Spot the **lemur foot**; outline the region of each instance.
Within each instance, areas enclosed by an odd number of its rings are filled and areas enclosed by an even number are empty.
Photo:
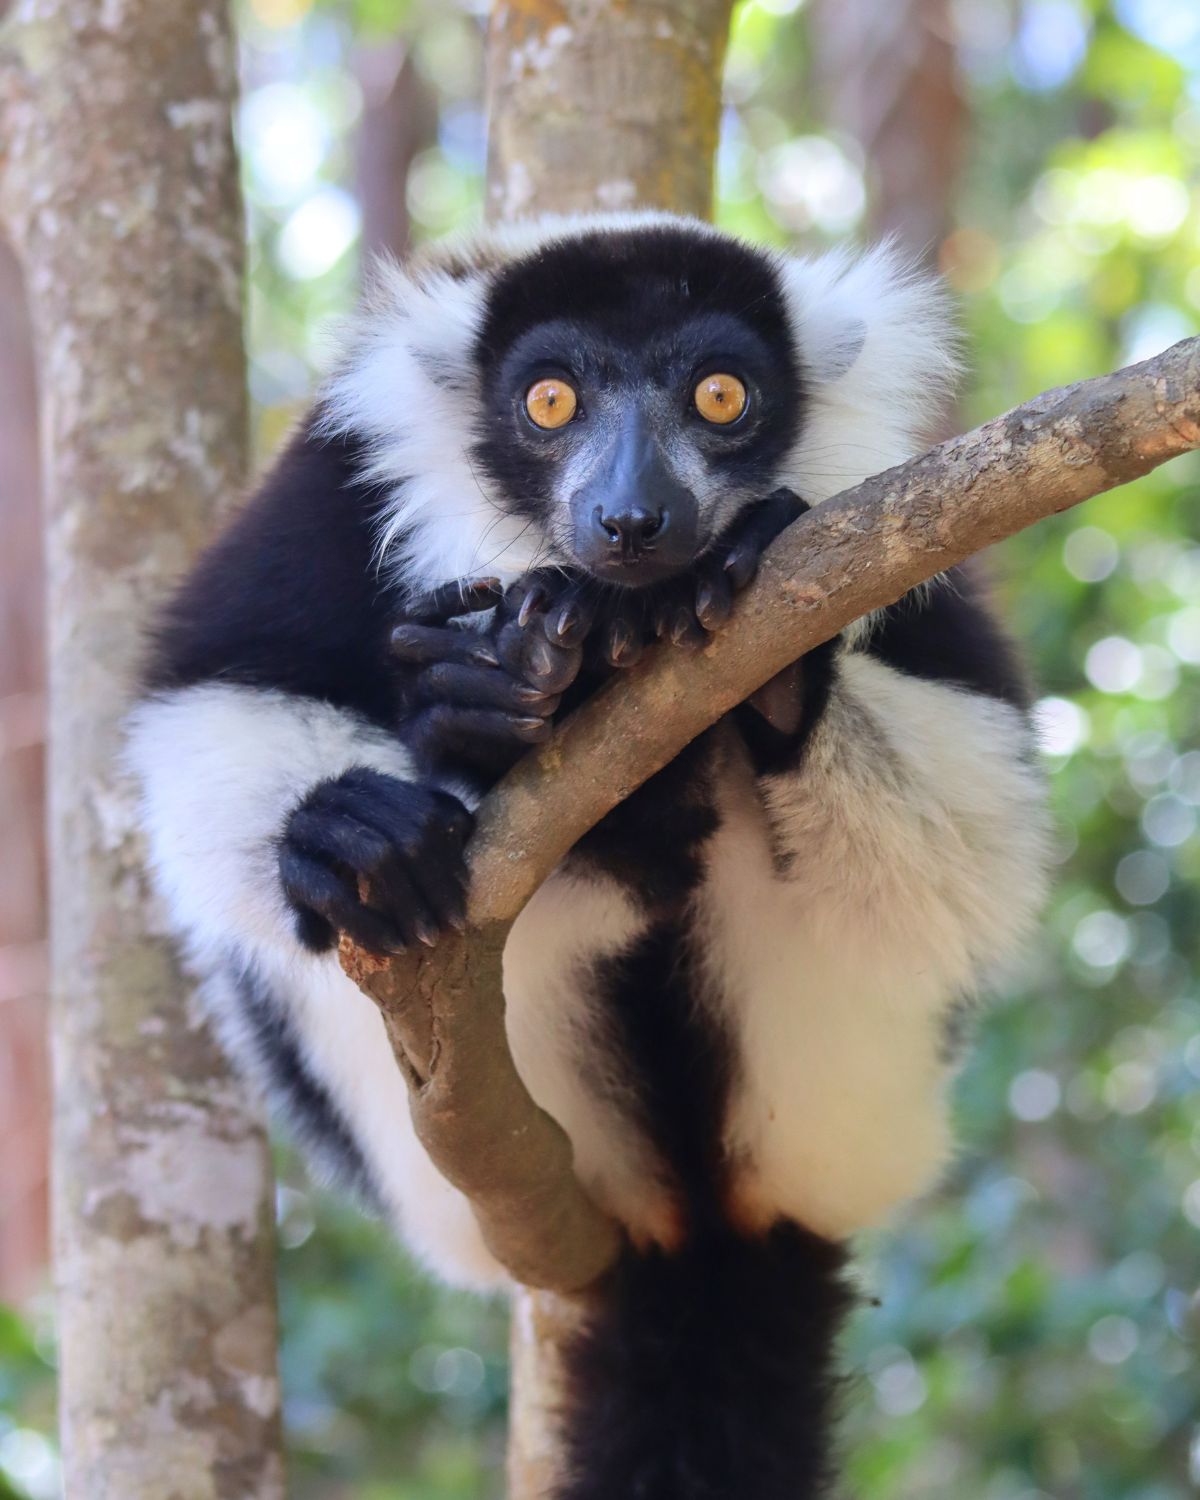
[[[547,739],[563,692],[574,680],[583,659],[580,645],[568,640],[553,642],[532,622],[529,604],[536,582],[534,574],[503,593],[495,579],[444,585],[413,605],[391,635],[393,659],[413,670],[406,686],[402,734],[423,769],[441,773],[458,771],[490,783],[512,765],[524,749]],[[453,625],[451,619],[494,608],[493,621],[484,631]]]
[[[452,795],[364,768],[357,768],[315,786],[289,817],[279,848],[278,867],[285,896],[296,916],[299,940],[311,950],[322,951],[334,946],[341,931],[369,950],[382,953],[400,952],[418,941],[432,946],[446,927],[462,928],[465,917],[466,866],[463,850],[474,823],[471,813]]]

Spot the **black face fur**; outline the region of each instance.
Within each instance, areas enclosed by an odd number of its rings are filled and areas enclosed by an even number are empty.
[[[491,282],[475,350],[483,396],[482,430],[473,456],[510,508],[540,528],[558,557],[621,587],[646,585],[687,569],[742,508],[767,494],[798,433],[803,409],[802,378],[776,269],[769,255],[728,240],[661,225],[552,242],[499,270]],[[749,396],[743,415],[725,426],[710,423],[697,411],[693,396],[698,380],[718,372],[734,375]],[[530,385],[548,375],[568,382],[579,399],[574,417],[558,429],[542,430],[528,417],[525,401]],[[662,533],[632,556],[605,546],[605,511],[654,515]]]

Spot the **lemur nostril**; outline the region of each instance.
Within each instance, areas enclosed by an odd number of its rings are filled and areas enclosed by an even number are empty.
[[[603,507],[598,507],[592,511],[592,521],[597,534],[596,539],[603,535],[605,551],[611,556],[619,555],[622,562],[636,562],[642,555],[656,550],[670,523],[670,513],[662,508],[652,512],[634,503],[629,508],[607,513]]]

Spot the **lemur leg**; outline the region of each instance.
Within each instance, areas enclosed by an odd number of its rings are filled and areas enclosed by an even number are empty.
[[[486,1250],[467,1201],[436,1172],[414,1136],[405,1087],[376,1008],[341,971],[335,953],[308,951],[299,940],[297,911],[289,905],[279,871],[280,848],[290,818],[316,787],[365,773],[420,798],[426,791],[409,783],[410,756],[394,736],[330,705],[280,692],[209,683],[162,694],[139,705],[130,723],[129,758],[143,783],[144,821],[158,886],[196,969],[207,976],[204,997],[228,1047],[247,1074],[284,1107],[321,1164],[356,1183],[366,1199],[395,1222],[413,1249],[449,1280],[478,1285],[499,1282],[502,1273]]]
[[[703,903],[714,933],[718,985],[740,1037],[742,1078],[727,1121],[735,1213],[747,1226],[764,1227],[782,1214],[835,1239],[863,1227],[931,1184],[949,1152],[943,1107],[951,1020],[991,967],[1012,956],[1029,932],[1043,894],[1047,849],[1040,780],[1032,766],[1026,716],[998,697],[903,673],[870,655],[843,651],[834,668],[823,713],[794,766],[779,765],[733,792],[712,846]]]

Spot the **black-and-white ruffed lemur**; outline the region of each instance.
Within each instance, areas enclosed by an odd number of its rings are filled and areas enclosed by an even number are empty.
[[[689,649],[720,628],[765,545],[803,509],[907,456],[955,370],[954,337],[940,290],[887,250],[802,260],[754,248],[698,223],[656,215],[537,222],[383,266],[317,403],[258,492],[200,562],[167,609],[130,741],[157,880],[228,1045],[282,1106],[317,1159],[355,1185],[425,1262],[453,1283],[503,1283],[465,1200],[423,1156],[378,1012],[339,969],[337,933],[389,952],[460,922],[471,811],[501,773],[603,677],[644,649]],[[956,571],[843,633],[716,724],[579,842],[518,918],[504,956],[510,1048],[531,1094],[566,1128],[585,1188],[627,1231],[627,1248],[570,1360],[566,1463],[556,1500],[804,1500],[829,1483],[834,1338],[849,1304],[846,1242],[932,1183],[949,1154],[944,1102],[963,1008],[983,977],[1027,938],[1044,885],[1045,825],[1020,669],[969,575]]]

